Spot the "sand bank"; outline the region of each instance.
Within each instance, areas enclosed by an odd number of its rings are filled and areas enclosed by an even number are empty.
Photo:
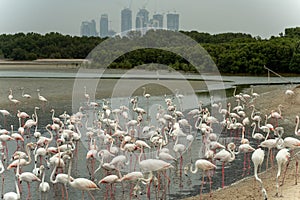
[[[296,95],[289,97],[285,95],[286,86],[267,86],[263,87],[254,87],[254,91],[261,94],[259,98],[254,103],[257,109],[261,112],[262,116],[265,114],[269,114],[271,110],[277,110],[277,106],[281,103],[284,107],[282,111],[283,120],[279,120],[279,126],[285,127],[285,136],[289,135],[295,137],[294,133],[295,127],[295,116],[300,114],[300,88],[295,86],[292,88]],[[266,171],[258,175],[262,180],[265,188],[268,194],[268,200],[296,200],[300,199],[299,180],[298,181],[298,185],[295,185],[295,160],[292,160],[287,171],[286,179],[284,184],[281,188],[282,193],[282,197],[275,197],[276,191],[276,182],[277,166],[270,168]],[[255,180],[253,176],[244,179],[225,188],[213,192],[213,196],[211,197],[207,194],[203,195],[203,199],[219,200],[223,199],[238,200],[256,200],[263,199],[259,184]],[[199,195],[194,197],[186,198],[186,200],[190,200],[199,199]],[[199,182],[200,184],[200,173],[199,175]],[[281,175],[280,180],[281,182],[282,177]]]

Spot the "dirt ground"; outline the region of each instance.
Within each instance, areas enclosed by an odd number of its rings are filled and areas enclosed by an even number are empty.
[[[281,125],[285,130],[284,136],[294,136],[295,126],[295,116],[300,114],[300,87],[294,86],[290,88],[286,86],[270,86],[268,87],[254,87],[254,92],[255,92],[261,95],[254,101],[255,108],[262,114],[269,114],[272,109],[278,111],[277,107],[281,103],[283,106],[282,113],[283,119],[278,121],[280,127]],[[300,199],[300,192],[299,179],[298,181],[298,185],[295,184],[295,160],[292,159],[288,168],[284,185],[280,187],[282,196],[278,197],[275,197],[276,191],[276,182],[277,166],[270,168],[266,171],[259,174],[259,176],[262,180],[268,195],[268,200],[293,200]],[[204,194],[202,199],[221,200],[219,199],[242,200],[258,200],[263,198],[259,183],[255,180],[254,176],[252,176],[219,190],[213,192],[212,198],[208,194]],[[290,96],[285,95],[286,89],[292,89],[296,95]],[[190,200],[199,199],[199,195],[191,198],[186,198],[186,200]],[[282,181],[282,174],[279,180]],[[299,139],[299,135],[295,137]]]

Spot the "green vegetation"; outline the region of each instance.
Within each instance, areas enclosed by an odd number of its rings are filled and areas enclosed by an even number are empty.
[[[295,28],[286,28],[284,34],[280,32],[279,36],[273,36],[269,39],[262,39],[259,37],[254,37],[249,34],[239,33],[225,33],[213,35],[194,31],[187,32],[182,30],[182,33],[192,38],[200,44],[209,54],[222,73],[247,73],[260,75],[266,72],[263,67],[265,65],[269,68],[279,73],[300,73],[300,27]],[[6,34],[0,35],[0,58],[16,60],[34,60],[40,58],[86,58],[91,51],[98,45],[107,39],[96,37],[81,37],[64,35],[57,33],[50,33],[43,35],[35,33],[19,33],[15,34]],[[130,49],[130,52],[124,55],[118,56],[118,51],[127,48],[132,40],[138,41],[135,45],[139,46],[140,32],[131,32],[126,38],[115,37],[119,48],[111,55],[104,50],[106,49],[96,49],[96,52],[100,52],[102,56],[98,58],[101,63],[106,60],[111,60],[112,56],[115,58],[113,63],[108,63],[111,68],[120,68],[127,69],[147,63],[158,63],[167,65],[177,70],[190,71],[196,71],[193,65],[187,61],[189,56],[193,57],[193,48],[189,49],[187,57],[184,58],[165,49],[139,49],[141,50]],[[158,43],[163,47],[165,42],[156,37],[152,36],[152,31],[148,31],[144,37],[148,37],[147,41],[151,43]],[[207,69],[210,64],[207,54],[200,58],[194,58],[203,60],[200,69]],[[92,67],[101,67],[96,64]],[[167,31],[159,30],[163,33]]]

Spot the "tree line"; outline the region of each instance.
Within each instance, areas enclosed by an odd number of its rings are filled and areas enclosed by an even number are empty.
[[[201,58],[195,57],[194,48],[189,49],[185,58],[167,49],[154,49],[150,48],[142,49],[134,49],[123,55],[118,56],[118,52],[131,46],[133,40],[137,41],[134,45],[139,46],[139,38],[146,37],[149,43],[157,43],[162,46],[167,46],[167,43],[153,34],[154,30],[149,31],[142,37],[140,32],[131,32],[125,37],[116,36],[114,39],[118,45],[112,54],[117,57],[110,64],[108,60],[109,67],[127,69],[147,63],[158,63],[170,66],[175,70],[190,71],[195,71],[196,69],[209,69],[210,61],[212,59],[221,73],[246,73],[259,75],[266,73],[264,65],[273,70],[279,73],[300,73],[300,27],[288,28],[277,36],[273,36],[268,39],[262,39],[259,37],[254,37],[249,34],[241,33],[230,33],[212,34],[193,31],[180,31],[194,40],[209,53],[201,55]],[[58,33],[52,32],[44,35],[36,33],[30,33],[4,34],[0,35],[0,58],[15,60],[32,60],[46,58],[65,58],[69,59],[74,58],[79,59],[85,58],[92,53],[99,52],[102,57],[96,58],[100,61],[91,67],[100,67],[101,63],[105,63],[105,59],[111,59],[111,55],[105,49],[96,49],[97,45],[107,40],[107,38],[91,37],[83,37],[64,35]],[[201,66],[195,66],[189,63],[186,58],[201,59]],[[158,30],[163,34],[167,34],[167,30]],[[186,51],[183,40],[182,42],[182,50]],[[170,38],[171,41],[177,38]]]

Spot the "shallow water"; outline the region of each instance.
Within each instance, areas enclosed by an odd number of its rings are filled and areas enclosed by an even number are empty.
[[[67,79],[63,78],[65,74],[58,75],[54,74],[47,74],[52,78],[45,78],[45,73],[42,77],[28,78],[0,78],[0,109],[6,109],[10,111],[12,115],[7,117],[7,124],[13,124],[16,130],[18,126],[18,122],[15,111],[19,109],[26,112],[31,115],[35,106],[42,108],[38,112],[39,119],[38,128],[48,138],[48,134],[44,129],[46,125],[52,123],[50,109],[55,108],[57,116],[65,111],[69,113],[75,112],[80,105],[84,105],[84,85],[94,84],[95,79],[77,79],[76,81],[80,83],[74,87],[75,80],[71,77]],[[164,100],[165,94],[178,102],[172,93],[171,88],[176,88],[185,95],[182,107],[186,114],[191,109],[196,107],[199,99],[205,104],[210,103],[210,97],[213,96],[216,102],[222,101],[224,106],[226,101],[223,93],[217,90],[209,92],[193,93],[193,90],[185,90],[185,85],[188,81],[172,80],[166,80],[161,82],[157,82],[142,80],[127,80],[123,82],[119,80],[104,79],[99,81],[94,92],[90,87],[87,92],[95,95],[95,100],[102,104],[102,98],[114,97],[110,100],[112,108],[116,108],[120,105],[126,105],[130,107],[129,98],[133,96],[139,96],[140,102],[139,107],[147,107],[146,101],[142,96],[143,91],[140,87],[147,86],[147,92],[152,94],[151,101],[149,104],[150,121],[144,123],[144,125],[151,124],[156,126],[155,115],[159,106],[165,106]],[[150,196],[151,199],[178,199],[199,194],[201,179],[201,173],[192,174],[185,176],[180,168],[179,162],[173,162],[174,169],[168,170],[167,174],[171,177],[170,185],[168,185],[166,179],[162,177],[161,190],[155,189],[151,186],[153,191]],[[78,145],[78,154],[73,164],[72,176],[90,178],[86,163],[86,156],[88,140],[83,138]],[[124,184],[125,192],[122,193],[122,184],[116,183],[116,192],[111,196],[109,187],[101,184],[101,190],[92,192],[96,199],[128,199],[132,198],[129,193],[130,188],[130,184]],[[244,155],[237,155],[235,161],[226,165],[225,172],[225,185],[228,185],[242,178],[243,171],[242,166]],[[183,154],[183,167],[188,163],[196,160],[202,157],[201,153],[202,140],[194,140],[191,147],[191,157],[188,151]],[[3,173],[5,181],[4,193],[11,191],[15,191],[13,170],[7,170]],[[213,177],[213,189],[221,188],[221,163],[217,162],[218,167]],[[59,187],[54,188],[50,183],[51,190],[48,194],[48,199],[60,199],[61,191]],[[220,135],[219,142],[223,143],[232,141],[239,142],[240,136],[236,137],[229,137],[229,133],[225,135]],[[7,98],[10,87],[13,91],[14,98],[20,100],[21,104],[14,107]],[[37,100],[37,89],[40,89],[42,95],[48,99],[48,103],[44,106]],[[81,197],[81,192],[69,187],[69,191],[70,199],[77,199]],[[191,83],[197,90],[205,91],[208,87],[204,84],[196,81]],[[37,182],[32,184],[33,199],[39,199],[38,185]],[[21,87],[25,87],[25,93],[31,94],[32,98],[27,100],[21,97]],[[8,142],[10,155],[15,151],[16,146],[14,141]],[[101,171],[94,176],[99,181],[107,172]],[[26,184],[22,183],[23,187],[22,199],[26,198],[27,192]],[[0,125],[10,131],[9,125],[4,126],[4,121],[3,116],[0,116]],[[31,171],[33,168],[33,163],[23,168],[24,171]],[[130,170],[128,166],[120,170],[123,175]],[[147,159],[151,156],[155,157],[155,151],[147,154]],[[205,184],[203,192],[209,191],[209,185]],[[46,172],[46,181],[48,181],[51,169]],[[144,194],[137,197],[144,200],[148,197]],[[245,83],[244,79],[236,78],[241,81],[233,84]],[[194,129],[191,133],[198,137],[197,133]],[[4,164],[6,168],[10,161],[7,160]],[[231,96],[232,90],[227,92],[227,96]],[[220,130],[220,127],[215,126],[213,130]],[[253,169],[252,167],[248,176],[252,174]],[[96,167],[100,163],[96,160]],[[135,161],[135,156],[133,156],[133,164]],[[193,119],[190,119],[190,123],[193,123]],[[169,149],[173,143],[171,140]],[[88,111],[93,113],[93,109]],[[180,141],[184,144],[184,139]],[[87,193],[84,197],[88,198]],[[231,80],[235,79],[230,77]]]

